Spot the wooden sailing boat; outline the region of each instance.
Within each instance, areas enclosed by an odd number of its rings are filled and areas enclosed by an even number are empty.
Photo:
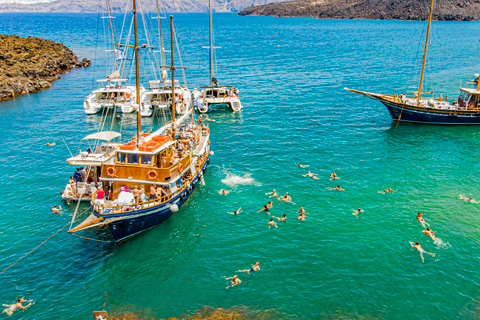
[[[203,87],[201,91],[197,90],[192,91],[196,101],[196,106],[200,113],[207,113],[212,105],[221,105],[228,106],[233,111],[240,111],[243,107],[240,100],[238,90],[231,85],[219,85],[215,75],[214,62],[214,48],[213,41],[212,18],[211,0],[209,0],[209,46],[205,48],[209,48],[209,69],[210,85]]]
[[[438,99],[433,96],[430,99],[424,96],[428,94],[433,95],[432,92],[422,92],[426,59],[434,4],[434,0],[431,1],[422,64],[420,79],[418,89],[413,96],[371,93],[347,88],[345,90],[360,94],[364,96],[381,102],[386,106],[393,120],[407,122],[430,124],[463,125],[476,125],[480,124],[480,83],[478,74],[475,75],[475,79],[471,88],[465,87],[460,87],[460,95],[456,101],[451,102],[441,96]]]
[[[176,121],[175,116],[175,86],[172,86],[172,121],[151,134],[142,134],[140,121],[141,115],[137,108],[137,134],[131,141],[118,147],[115,151],[115,156],[102,164],[100,180],[103,184],[103,189],[96,192],[92,199],[92,214],[76,227],[69,229],[69,233],[75,232],[89,228],[108,226],[114,238],[118,242],[155,226],[172,216],[187,200],[203,177],[209,163],[210,145],[208,123],[193,118],[193,110],[183,115]],[[133,47],[135,54],[136,76],[136,87],[140,87],[138,50],[146,46],[138,46],[136,6],[136,0],[133,0],[133,6],[135,37],[135,43]],[[171,68],[172,83],[176,80],[174,73],[173,19],[170,15],[170,26],[172,35]],[[150,192],[152,186],[157,192]],[[141,97],[137,96],[137,104]]]

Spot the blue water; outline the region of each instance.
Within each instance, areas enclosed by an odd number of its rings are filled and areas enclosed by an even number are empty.
[[[10,319],[90,319],[92,311],[106,309],[112,314],[132,311],[151,318],[187,315],[205,305],[226,308],[245,308],[254,312],[267,312],[271,318],[319,319],[381,318],[396,319],[474,319],[480,315],[479,205],[460,201],[459,194],[479,200],[479,128],[430,126],[401,124],[396,128],[383,106],[342,90],[347,87],[374,92],[402,92],[417,84],[425,22],[416,22],[254,17],[216,14],[215,21],[217,52],[217,79],[240,88],[244,110],[240,113],[218,111],[211,114],[212,147],[215,152],[204,182],[184,208],[165,223],[118,246],[75,237],[64,230],[0,277],[2,303],[11,303],[22,295],[37,302],[26,311],[14,314]],[[68,72],[49,89],[0,103],[1,178],[0,263],[2,270],[68,223],[75,207],[69,206],[59,214],[52,214],[51,207],[60,203],[59,193],[73,171],[64,161],[69,155],[62,138],[75,153],[81,137],[96,130],[100,117],[84,115],[81,101],[107,73],[103,36],[103,22],[97,14],[1,14],[0,33],[39,36],[64,43],[81,58],[86,57],[95,62],[90,68]],[[474,64],[480,26],[478,22],[433,22],[427,69],[427,88],[454,98],[461,80],[469,80],[479,66]],[[208,81],[207,34],[206,14],[174,14],[177,30],[190,88],[202,86]],[[264,194],[275,188],[281,195],[288,191],[297,205],[273,202],[272,216],[288,215],[287,221],[278,223],[278,229],[267,227],[268,214],[256,212],[269,200]],[[238,274],[243,283],[226,291],[226,278],[258,261],[262,270],[254,275]],[[414,217],[419,210],[443,243],[433,244]],[[135,119],[132,114],[117,123],[127,139],[134,131]],[[436,258],[426,255],[424,264],[407,241],[420,241],[425,250],[436,253]],[[299,160],[320,176],[320,181],[300,176],[307,171],[294,166]],[[328,191],[337,184],[328,179],[334,169],[345,192]],[[300,204],[310,213],[305,222],[294,221]],[[143,128],[158,127],[158,120],[142,119]],[[390,186],[398,191],[389,196],[377,192]],[[226,214],[239,207],[245,212],[237,216]],[[366,210],[357,217],[351,214],[358,206]],[[225,197],[217,193],[224,187],[231,192]],[[56,142],[56,147],[45,147],[45,141]],[[82,235],[94,238],[97,234],[91,232]]]

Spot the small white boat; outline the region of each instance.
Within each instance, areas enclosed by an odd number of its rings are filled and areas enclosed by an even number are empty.
[[[149,82],[149,89],[144,92],[141,96],[140,109],[140,113],[142,117],[151,117],[157,109],[170,110],[172,101],[172,84],[171,80],[154,80]],[[179,80],[174,80],[175,88],[175,92],[176,110],[178,114],[184,114],[192,107],[192,99],[190,89],[180,85]]]
[[[95,114],[103,110],[103,108],[116,108],[120,109],[121,113],[131,113],[138,107],[135,105],[136,95],[136,87],[127,85],[127,79],[111,79],[108,77],[105,79],[96,80],[101,84],[100,87],[88,95],[84,102],[84,107],[85,113],[90,115]],[[140,96],[146,90],[142,87],[140,87]]]
[[[229,107],[234,111],[239,111],[242,109],[242,105],[238,95],[238,91],[232,86],[211,86],[207,87],[200,91],[195,89],[193,93],[195,99],[197,103],[196,106],[200,113],[206,113],[210,110],[212,105],[224,105]]]

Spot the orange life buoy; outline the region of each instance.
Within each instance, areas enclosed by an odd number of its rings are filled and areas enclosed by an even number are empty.
[[[148,171],[148,178],[151,179],[156,179],[158,175],[158,174],[155,170],[152,170]]]
[[[183,171],[183,166],[180,162],[178,165],[178,169],[179,173]]]
[[[106,171],[108,176],[112,177],[115,176],[116,172],[115,168],[113,167],[108,167]]]

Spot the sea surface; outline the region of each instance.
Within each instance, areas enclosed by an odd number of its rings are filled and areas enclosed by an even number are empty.
[[[105,309],[112,315],[132,310],[147,319],[187,315],[206,305],[216,308],[240,308],[273,319],[469,319],[480,318],[480,205],[460,200],[460,194],[480,201],[479,176],[480,128],[419,125],[393,123],[384,106],[344,90],[344,86],[371,92],[405,93],[418,85],[426,22],[350,20],[324,20],[300,18],[245,17],[222,13],[214,15],[216,53],[216,74],[221,84],[231,84],[239,88],[244,110],[238,113],[222,110],[211,112],[211,144],[214,154],[204,182],[181,210],[166,222],[119,245],[86,239],[109,241],[108,236],[91,231],[75,237],[63,230],[0,276],[0,303],[10,304],[22,295],[36,304],[8,319],[92,319],[92,311]],[[99,14],[0,14],[0,33],[42,37],[66,44],[81,58],[93,60],[90,68],[72,70],[53,83],[52,88],[0,103],[0,191],[0,272],[70,222],[76,206],[63,204],[59,194],[75,169],[64,161],[81,147],[80,138],[99,129],[100,116],[85,116],[82,104],[85,97],[108,72],[108,21]],[[480,22],[433,22],[426,74],[427,89],[454,99],[462,81],[471,80],[480,67],[475,61],[480,37]],[[174,14],[177,36],[190,89],[208,84],[208,37],[207,14]],[[273,198],[272,216],[287,215],[288,219],[269,229],[267,225],[270,215],[258,212],[269,199],[266,192],[290,193],[295,204],[283,204]],[[126,140],[134,133],[135,118],[132,113],[113,123]],[[425,234],[414,216],[421,211],[441,242],[435,243]],[[409,241],[417,241],[436,257],[426,255],[424,264]],[[243,283],[227,291],[225,278],[237,274]],[[249,275],[235,271],[248,268],[259,260],[262,271]],[[144,130],[159,127],[159,119],[141,119]],[[142,59],[142,82],[146,87],[150,62]],[[296,221],[296,212],[302,205],[309,214],[304,222]],[[301,176],[309,170],[319,175],[317,180]],[[121,31],[123,16],[116,15],[117,32]],[[55,204],[65,207],[58,215],[50,210]],[[391,186],[396,191],[390,195],[377,193]],[[236,217],[227,213],[242,207],[243,212]],[[156,35],[155,20],[149,19],[152,35]],[[357,217],[351,214],[357,207],[366,210]],[[328,180],[334,169],[341,180]],[[345,192],[328,190],[340,183]],[[226,196],[217,194],[221,188],[231,192]],[[310,166],[306,170],[294,165],[299,162]],[[123,40],[128,33],[129,23],[125,23]],[[46,147],[46,141],[57,143],[55,147]],[[79,212],[88,209],[88,204],[81,204]]]

